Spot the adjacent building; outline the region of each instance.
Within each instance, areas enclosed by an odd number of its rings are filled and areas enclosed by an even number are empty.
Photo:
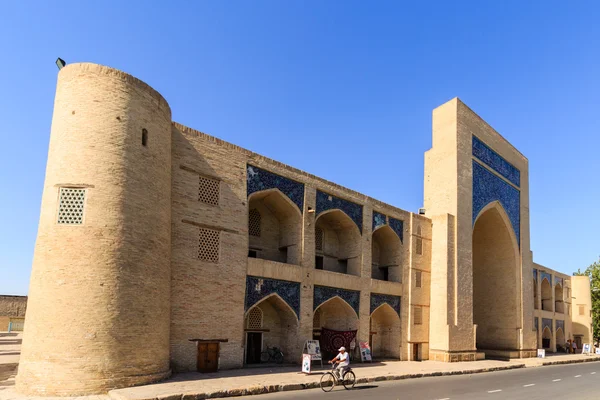
[[[414,214],[172,121],[168,102],[148,85],[119,70],[86,63],[68,65],[59,72],[49,151],[17,389],[30,394],[59,395],[87,394],[164,379],[174,371],[207,371],[241,367],[261,361],[261,353],[274,346],[283,350],[285,362],[299,363],[306,340],[318,339],[325,354],[344,344],[355,354],[360,342],[369,342],[376,359],[466,361],[487,357],[534,357],[540,343],[553,351],[566,337],[590,341],[590,319],[579,318],[579,303],[589,312],[589,280],[565,276],[535,265],[530,247],[528,159],[457,98],[433,110],[433,146],[425,155],[424,209]],[[389,173],[389,187],[401,184],[403,167]],[[570,321],[570,305],[577,308]]]

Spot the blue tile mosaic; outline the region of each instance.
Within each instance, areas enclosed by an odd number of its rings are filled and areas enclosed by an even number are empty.
[[[540,278],[542,282],[544,279],[548,279],[547,280],[550,285],[552,281],[552,275],[546,272],[542,271],[541,273],[540,271]]]
[[[264,190],[277,188],[299,207],[300,211],[303,212],[304,196],[304,184],[259,168],[248,164],[247,167],[247,195]]]
[[[518,187],[520,187],[520,171],[497,153],[490,148],[478,138],[474,136],[472,138],[472,154],[493,169],[512,183]]]
[[[326,193],[317,190],[316,203],[316,212],[318,216],[322,212],[329,210],[338,209],[347,214],[356,224],[362,235],[362,226],[363,210],[362,206]]]
[[[542,332],[547,326],[552,333],[552,319],[542,318]]]
[[[516,189],[489,171],[473,159],[473,225],[480,212],[485,206],[494,201],[499,201],[506,212],[514,230],[518,246],[520,247],[520,192]]]
[[[563,287],[563,279],[559,277],[555,277],[554,285],[556,286],[556,285],[560,284],[561,287]]]
[[[334,297],[338,296],[349,304],[355,311],[357,316],[359,315],[360,297],[360,291],[345,290],[343,289],[314,285],[313,310],[315,310],[322,304],[328,300]]]
[[[389,220],[389,224],[392,229],[397,234],[400,239],[401,242],[403,242],[403,221],[390,217]]]
[[[370,302],[370,315],[380,306],[387,303],[389,305],[393,308],[400,317],[401,296],[386,295],[384,294],[371,293]]]
[[[386,215],[380,213],[375,211],[373,211],[373,222],[372,229],[373,231],[380,226],[386,225],[387,223],[387,219]]]
[[[252,276],[247,276],[246,284],[245,303],[245,309],[246,311],[266,297],[274,293],[280,296],[292,309],[296,314],[298,319],[300,315],[300,283]]]
[[[537,331],[539,330],[539,319],[538,317],[534,317],[534,323],[536,332]]]
[[[536,281],[538,276],[538,271],[537,269],[533,269],[533,277]]]
[[[558,331],[559,328],[562,329],[562,330],[564,334],[564,321],[562,320],[557,320],[555,321],[556,325],[556,330]]]

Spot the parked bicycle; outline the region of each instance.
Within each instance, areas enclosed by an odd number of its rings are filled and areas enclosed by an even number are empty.
[[[279,348],[275,347],[267,347],[267,349],[261,353],[260,360],[261,358],[261,362],[266,363],[272,361],[280,365],[283,361],[284,355],[282,351]]]
[[[354,388],[356,382],[356,378],[354,373],[350,367],[347,367],[344,371],[341,380],[337,378],[336,369],[336,364],[332,364],[332,368],[330,372],[327,372],[321,377],[320,384],[321,389],[325,392],[330,392],[334,388],[336,384],[338,385],[341,383],[347,391]]]

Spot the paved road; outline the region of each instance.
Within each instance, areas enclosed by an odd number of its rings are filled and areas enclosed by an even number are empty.
[[[325,393],[318,389],[267,394],[258,396],[245,396],[249,400],[273,400],[308,399],[349,400],[371,398],[375,399],[444,400],[544,400],[557,399],[580,400],[600,400],[600,362],[589,363],[541,367],[459,376],[437,377],[385,382],[376,382],[358,385],[354,390],[348,391],[337,387],[331,392]]]

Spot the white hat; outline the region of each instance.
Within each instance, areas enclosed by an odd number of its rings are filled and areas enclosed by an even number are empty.
[[[343,351],[341,350],[345,351],[346,350],[345,347],[342,346],[338,351]]]

